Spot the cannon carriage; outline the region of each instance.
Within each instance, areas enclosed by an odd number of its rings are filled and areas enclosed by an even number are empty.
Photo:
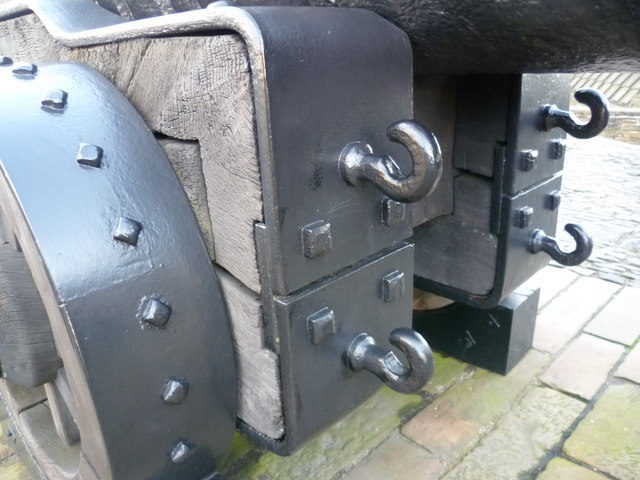
[[[433,374],[432,346],[506,373],[530,347],[537,301],[536,293],[515,290],[551,258],[566,265],[582,262],[591,253],[592,239],[577,225],[566,226],[576,241],[575,252],[562,252],[554,241],[566,133],[583,139],[600,133],[608,121],[607,100],[593,90],[579,90],[575,98],[591,107],[591,121],[581,126],[568,114],[569,77],[554,72],[588,68],[592,62],[564,50],[578,47],[574,37],[562,38],[544,63],[515,56],[512,44],[488,49],[514,59],[501,66],[458,59],[450,64],[443,45],[432,55],[428,32],[416,36],[416,24],[389,21],[367,9],[288,6],[231,6],[216,2],[202,9],[188,2],[114,2],[22,0],[0,3],[1,146],[3,250],[0,265],[2,398],[39,474],[46,478],[211,478],[237,427],[266,448],[285,455],[371,396],[383,383],[400,392],[417,392]],[[637,45],[612,35],[607,47],[586,46],[615,67],[637,63]],[[413,284],[421,291],[456,302],[439,310],[414,309]],[[624,14],[624,2],[611,2],[608,12]],[[461,47],[470,39],[458,31]]]

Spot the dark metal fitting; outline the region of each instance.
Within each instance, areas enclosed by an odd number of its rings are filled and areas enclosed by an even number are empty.
[[[68,95],[65,91],[58,89],[52,89],[46,96],[41,103],[43,109],[50,111],[58,112],[62,111],[66,107]]]
[[[144,325],[151,326],[158,328],[165,328],[168,321],[169,321],[172,311],[170,306],[154,298],[150,298],[144,303],[141,315],[140,316],[140,320]]]
[[[332,249],[332,242],[331,227],[330,223],[322,221],[318,221],[303,227],[302,232],[303,251],[305,256],[308,258],[314,258],[326,253]]]
[[[10,57],[4,56],[0,56],[0,66],[5,66],[12,65],[13,63],[12,59]]]
[[[566,141],[563,139],[554,140],[551,144],[551,148],[550,157],[555,160],[559,160],[563,158],[565,154],[566,150]]]
[[[432,133],[417,122],[412,120],[404,120],[392,124],[387,131],[387,135],[390,140],[403,145],[409,150],[412,158],[412,170],[408,175],[404,176],[394,159],[389,156],[374,155],[372,149],[367,143],[357,142],[348,144],[343,150],[339,159],[339,165],[341,176],[346,183],[353,186],[359,185],[365,180],[372,183],[390,198],[399,202],[408,203],[418,201],[431,193],[437,185],[442,173],[442,161],[441,150],[436,138]]]
[[[527,206],[519,209],[516,213],[516,220],[515,225],[519,228],[523,228],[521,229],[527,228],[530,224],[534,211],[532,207]]]
[[[546,200],[546,207],[550,210],[555,210],[560,206],[561,200],[561,195],[559,191],[555,190],[553,191],[547,195]]]
[[[396,328],[389,336],[389,342],[405,354],[408,366],[403,365],[392,351],[386,350],[378,345],[373,337],[365,333],[358,334],[352,341],[345,354],[345,363],[353,371],[367,370],[375,375],[393,390],[403,393],[416,393],[427,383],[434,373],[434,361],[432,352],[426,340],[417,332],[408,328]]]
[[[568,111],[561,110],[555,105],[547,105],[543,107],[541,118],[541,129],[544,131],[549,131],[557,126],[573,137],[581,139],[586,139],[594,137],[598,135],[606,128],[609,118],[609,106],[607,98],[595,89],[582,89],[575,92],[574,96],[577,101],[587,105],[591,112],[591,119],[585,124],[579,124],[574,115]]]
[[[173,464],[180,464],[187,460],[193,453],[195,448],[192,444],[186,441],[180,441],[174,448],[170,454],[170,458]]]
[[[328,337],[336,332],[335,316],[333,310],[327,307],[325,307],[310,315],[307,319],[307,324],[309,339],[310,343],[315,344],[321,343]]]
[[[35,64],[24,62],[20,62],[13,67],[12,72],[15,76],[19,77],[28,78],[32,77],[36,74],[37,70],[37,66]]]
[[[100,168],[103,154],[103,150],[101,147],[91,144],[81,143],[77,154],[76,159],[77,163],[81,165],[96,168]]]
[[[136,221],[126,217],[121,217],[118,221],[116,228],[113,235],[114,239],[133,246],[137,245],[139,234],[142,229],[142,225]]]
[[[546,235],[544,231],[539,229],[534,231],[531,238],[529,248],[531,253],[545,252],[554,260],[559,263],[566,266],[573,266],[578,265],[587,259],[592,252],[593,246],[593,242],[590,236],[585,232],[583,228],[575,224],[568,224],[563,228],[576,240],[576,249],[572,252],[563,252],[559,247],[555,238]]]
[[[403,296],[405,292],[405,286],[404,273],[396,270],[384,276],[382,280],[382,291],[381,298],[386,302],[394,302]]]
[[[162,397],[165,403],[174,404],[179,404],[183,402],[186,398],[188,393],[189,387],[189,383],[181,380],[174,379],[170,379],[167,383],[163,392]]]
[[[537,164],[537,159],[540,153],[536,150],[524,150],[520,152],[521,169],[524,171],[530,171],[534,169]]]
[[[404,221],[406,213],[406,207],[405,203],[398,202],[389,198],[384,198],[380,205],[380,221],[385,225],[390,226],[394,226]]]

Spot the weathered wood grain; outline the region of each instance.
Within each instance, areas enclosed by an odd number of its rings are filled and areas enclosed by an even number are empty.
[[[52,40],[35,16],[31,15],[0,23],[0,51],[16,60],[37,62],[63,60],[78,61],[98,70],[116,85],[135,106],[153,130],[180,140],[193,140],[199,143],[215,248],[215,260],[250,289],[260,291],[253,227],[254,223],[262,220],[262,198],[253,119],[254,114],[248,61],[244,44],[238,36],[233,35],[140,39],[84,48],[69,49]]]
[[[262,305],[258,296],[244,286],[229,274],[220,269],[216,270],[227,305],[227,310],[232,320],[231,330],[235,345],[238,378],[239,402],[238,416],[255,429],[273,438],[280,438],[283,433],[283,424],[278,362],[278,355],[265,347],[264,331],[262,327]]]
[[[415,244],[415,275],[477,295],[486,295],[492,290],[496,271],[498,237],[490,231],[490,221],[492,186],[492,180],[466,173],[455,178],[454,183],[455,199],[454,214],[439,218],[416,229],[412,240]]]

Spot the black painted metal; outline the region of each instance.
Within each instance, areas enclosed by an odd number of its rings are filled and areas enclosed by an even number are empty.
[[[0,98],[0,178],[3,216],[10,219],[47,310],[56,344],[78,406],[77,421],[83,443],[80,469],[68,478],[92,474],[100,478],[199,478],[215,469],[215,459],[224,453],[233,436],[236,412],[236,380],[231,338],[224,303],[197,224],[183,190],[159,144],[138,113],[111,83],[94,71],[77,63],[38,65],[32,75],[14,74],[11,67],[0,68],[0,82],[4,94]],[[172,379],[179,379],[183,392],[163,400],[163,393]],[[11,411],[18,426],[24,420],[19,411]],[[65,93],[51,98],[51,87]],[[86,143],[100,148],[86,149]],[[46,462],[42,454],[35,459]]]
[[[542,116],[542,130],[548,131],[555,127],[559,127],[569,134],[577,138],[586,139],[594,137],[598,135],[606,128],[609,118],[609,107],[607,99],[598,91],[591,89],[582,89],[575,92],[574,96],[576,100],[588,106],[591,112],[591,117],[586,124],[579,124],[573,115],[568,111],[559,109],[556,105],[548,105],[543,109]]]
[[[398,327],[410,328],[412,300],[413,247],[403,243],[399,248],[381,253],[371,259],[341,273],[323,280],[289,296],[276,296],[267,301],[266,308],[272,316],[272,323],[276,325],[281,365],[281,376],[284,406],[285,436],[281,439],[267,438],[244,423],[241,428],[258,441],[279,454],[290,454],[298,446],[316,432],[345,415],[379,389],[382,384],[378,378],[365,370],[353,372],[346,361],[349,349],[355,339],[364,332],[386,351],[397,351],[389,341],[390,333]],[[415,344],[408,352],[419,353],[419,358],[410,361],[420,367],[420,376],[409,381],[414,388],[427,381],[432,372],[430,351],[412,336],[408,337]],[[385,286],[385,280],[393,277],[395,285],[391,296]]]
[[[422,73],[468,74],[473,73],[529,73],[583,71],[637,70],[640,66],[640,4],[635,0],[542,0],[534,2],[504,2],[491,0],[228,0],[231,5],[281,5],[343,7],[353,7],[370,9],[394,23],[408,33],[417,51],[415,68]],[[166,0],[96,0],[101,4],[118,11],[114,5],[128,5],[131,12],[140,17],[170,13]],[[170,0],[175,11],[198,8],[193,0]]]
[[[576,242],[576,247],[574,251],[570,252],[565,252],[560,249],[556,240],[552,237],[547,236],[543,230],[536,230],[531,237],[530,249],[532,253],[544,252],[557,262],[566,266],[573,266],[578,265],[584,261],[591,255],[593,247],[593,242],[590,236],[584,230],[581,226],[574,224],[567,224],[564,229],[573,237]]]
[[[468,77],[461,82],[461,87],[468,91],[476,83],[489,94],[485,97],[462,94],[458,118],[467,123],[456,128],[456,166],[492,178],[493,192],[490,232],[498,236],[497,251],[493,288],[489,294],[461,290],[430,279],[428,269],[416,263],[416,283],[418,287],[475,307],[491,308],[548,262],[548,256],[536,252],[545,251],[570,264],[583,261],[590,252],[588,235],[579,235],[576,253],[570,255],[553,248],[553,240],[543,240],[555,234],[565,145],[565,134],[560,128],[544,132],[542,121],[547,105],[558,105],[558,109],[568,109],[569,76],[553,74],[498,77],[490,77],[496,84],[510,87],[495,90],[485,85],[488,79],[482,76]],[[474,126],[487,117],[492,126],[481,131],[491,135],[478,135]],[[464,269],[464,264],[456,265],[456,258],[450,258],[451,268]]]
[[[533,291],[520,289],[507,296],[495,307],[488,309],[481,309],[458,303],[440,309],[414,312],[413,328],[422,334],[435,349],[459,359],[505,375],[518,363],[531,347],[538,307],[539,289]]]

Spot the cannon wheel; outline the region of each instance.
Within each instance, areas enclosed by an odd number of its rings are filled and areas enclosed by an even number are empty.
[[[0,67],[0,80],[4,93],[0,100],[0,206],[5,240],[0,247],[0,362],[3,373],[0,391],[16,431],[42,477],[54,479],[202,478],[216,471],[216,462],[227,450],[236,426],[236,379],[231,337],[224,302],[197,223],[184,192],[160,146],[140,116],[119,91],[100,74],[80,64],[62,63],[45,65],[17,64]]]

